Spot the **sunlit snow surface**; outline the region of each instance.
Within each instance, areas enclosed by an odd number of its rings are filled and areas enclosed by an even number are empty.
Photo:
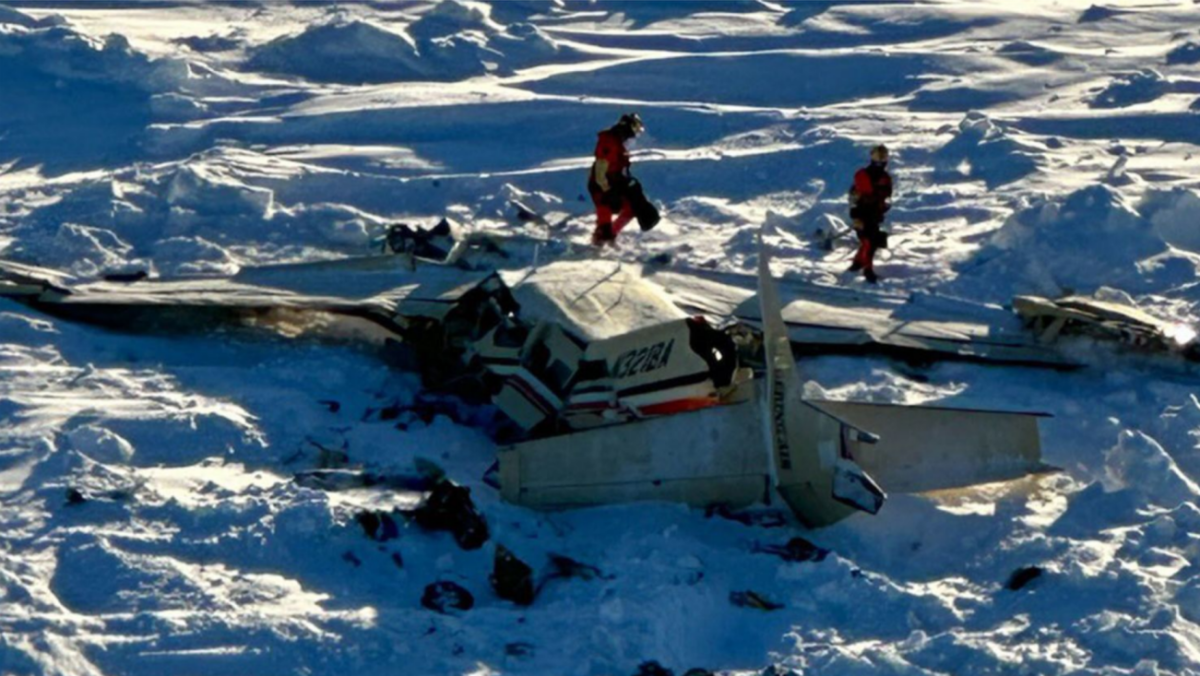
[[[753,551],[755,543],[782,544],[800,529],[751,527],[672,505],[637,505],[542,515],[503,504],[481,479],[496,450],[466,409],[400,430],[377,411],[417,397],[417,379],[386,369],[369,348],[228,332],[171,337],[116,334],[59,321],[0,302],[0,674],[632,674],[643,661],[747,674],[777,663],[806,674],[1200,674],[1200,374],[1162,361],[1074,343],[1089,368],[1071,373],[827,357],[800,364],[832,398],[1046,411],[1044,456],[1064,474],[933,499],[897,496],[875,517],[860,516],[807,536],[835,553],[821,562],[789,563]],[[1123,292],[1169,321],[1197,321],[1200,177],[1200,5],[1182,0],[1091,6],[1089,2],[854,3],[518,1],[484,4],[448,1],[384,4],[37,3],[0,14],[0,255],[88,276],[142,269],[165,275],[232,272],[244,265],[364,254],[385,223],[454,217],[464,227],[586,242],[587,217],[554,232],[512,220],[511,197],[558,217],[587,211],[583,186],[596,131],[636,109],[650,129],[637,143],[636,170],[666,216],[652,234],[625,234],[618,260],[668,253],[674,266],[752,271],[758,225],[774,225],[777,273],[847,286],[848,242],[829,253],[812,245],[813,230],[845,216],[845,188],[874,142],[892,147],[897,185],[891,250],[882,256],[883,292],[930,290],[1001,304],[1016,293]],[[358,509],[411,504],[416,495],[369,490],[328,493],[296,485],[290,477],[321,462],[324,447],[376,472],[406,472],[425,457],[471,488],[499,541],[539,570],[553,551],[598,567],[612,579],[552,581],[529,609],[497,599],[487,584],[493,548],[464,553],[448,536],[404,528],[398,541],[372,543],[352,519]],[[455,580],[475,594],[476,608],[456,616],[435,615],[418,604],[425,584]],[[729,593],[750,589],[786,607],[773,612],[731,606]],[[1046,572],[1019,592],[1003,588],[1016,568],[1038,565]],[[69,488],[91,500],[68,506]]]

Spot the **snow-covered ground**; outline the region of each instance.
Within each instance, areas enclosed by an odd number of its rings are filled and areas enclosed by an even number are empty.
[[[805,674],[1200,674],[1200,373],[1082,343],[1090,367],[1067,373],[961,364],[918,365],[830,356],[800,363],[829,397],[1044,411],[1044,456],[1064,473],[950,496],[894,498],[877,517],[859,516],[818,532],[751,526],[671,505],[637,505],[542,515],[504,504],[481,479],[496,449],[476,421],[487,413],[447,403],[428,421],[382,414],[418,400],[418,379],[386,368],[368,346],[228,332],[170,337],[113,333],[56,320],[0,300],[0,674],[633,674],[650,659],[679,674],[693,667],[749,674],[775,664]],[[626,233],[618,259],[667,253],[675,266],[752,271],[759,224],[774,226],[778,273],[847,286],[848,243],[829,253],[812,244],[814,230],[844,216],[849,177],[875,142],[890,145],[898,188],[881,288],[898,293],[924,289],[1002,304],[1016,293],[1100,292],[1179,321],[1200,321],[1200,6],[1191,0],[1128,2],[877,2],[447,1],[393,3],[17,3],[0,15],[0,255],[86,276],[143,269],[161,275],[235,271],[240,265],[362,255],[389,221],[431,224],[446,214],[468,229],[587,241],[590,223],[580,217],[556,232],[511,219],[511,197],[555,215],[588,211],[583,188],[595,132],[634,109],[647,121],[634,168],[666,216],[651,234]],[[471,489],[494,535],[482,550],[461,551],[450,537],[403,526],[398,540],[368,540],[354,515],[416,501],[402,490],[321,491],[296,484],[294,473],[340,460],[381,473],[405,473],[429,459]],[[496,598],[487,582],[497,541],[541,571],[555,552],[599,568],[603,577],[552,581],[528,609]],[[456,581],[474,594],[475,608],[451,616],[421,608],[421,592],[433,581]],[[833,551],[824,561],[791,562],[754,551],[802,535]],[[770,612],[731,605],[730,594],[750,590],[784,607]],[[1044,573],[1019,591],[1005,588],[1011,573],[1035,565]]]

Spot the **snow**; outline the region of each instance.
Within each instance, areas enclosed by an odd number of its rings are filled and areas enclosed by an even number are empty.
[[[968,179],[983,180],[990,188],[1017,180],[1038,169],[1035,149],[1022,144],[984,114],[973,111],[960,121],[952,139],[935,152],[936,166],[943,181]]]
[[[307,27],[299,34],[282,36],[253,50],[253,55],[246,65],[250,69],[295,75],[316,81],[353,84],[433,80],[452,81],[496,71],[512,72],[514,68],[529,66],[544,60],[566,60],[571,57],[537,25],[521,22],[503,25],[491,20],[491,7],[486,4],[461,0],[442,0],[399,31],[368,21],[335,16],[325,22]]]
[[[1067,372],[825,356],[800,361],[813,390],[831,398],[1044,411],[1043,449],[1056,475],[934,496],[897,496],[880,512],[818,531],[752,526],[670,504],[631,505],[543,514],[504,504],[482,479],[497,451],[487,432],[493,411],[423,394],[417,376],[387,369],[371,346],[342,336],[322,339],[216,326],[176,335],[113,332],[71,323],[0,301],[0,674],[339,673],[626,675],[651,659],[680,674],[695,666],[742,676],[775,665],[806,674],[1200,674],[1200,413],[1194,368],[1080,340],[1067,345],[1088,368]],[[757,264],[755,232],[769,222],[777,274],[853,288],[848,237],[821,248],[814,231],[844,230],[849,179],[876,142],[891,147],[898,189],[880,269],[885,294],[927,293],[1005,305],[1015,293],[1085,293],[1133,305],[1172,322],[1197,322],[1200,201],[1196,3],[1181,1],[978,3],[513,1],[424,0],[410,3],[16,3],[0,12],[0,255],[89,278],[138,270],[161,276],[233,273],[248,265],[361,256],[392,221],[428,226],[449,215],[466,231],[556,239],[538,255],[589,259],[590,218],[583,184],[597,130],[635,109],[650,129],[637,143],[634,168],[665,215],[652,233],[626,232],[602,265],[632,269],[654,256],[666,267],[748,272]],[[399,519],[400,537],[382,543],[365,537],[355,514],[415,504],[418,493],[378,488],[319,490],[292,480],[298,471],[345,466],[408,476],[432,463],[472,491],[494,539],[476,552]],[[497,598],[486,581],[497,542],[541,573],[557,553],[599,568],[602,578],[552,580],[528,609]],[[473,610],[442,616],[419,606],[426,584],[455,581],[476,597]],[[787,562],[755,549],[802,536],[832,551],[823,561]],[[749,590],[785,607],[771,612],[731,605],[730,594]],[[513,218],[512,199],[543,212],[559,229]],[[1019,591],[1004,587],[1014,571],[1034,565],[1043,573]]]
[[[1169,508],[1194,501],[1200,493],[1200,486],[1181,472],[1169,455],[1155,440],[1141,433],[1127,430],[1121,433],[1118,443],[1105,453],[1107,486],[1114,490],[1127,489],[1141,492],[1150,503]]]
[[[1090,293],[1107,284],[1136,293],[1158,292],[1188,284],[1196,277],[1195,256],[1171,248],[1146,212],[1157,213],[1160,223],[1171,223],[1175,212],[1186,208],[1195,195],[1185,190],[1172,198],[1148,197],[1142,212],[1113,187],[1099,184],[1070,193],[1065,198],[1040,201],[1013,215],[994,235],[978,266],[958,279],[958,283],[978,290],[986,284],[1007,295],[1032,292],[1055,297],[1071,291]]]
[[[294,74],[320,81],[346,82],[355,84],[412,78],[416,75],[415,62],[417,58],[416,45],[405,35],[391,32],[385,28],[361,21],[337,22],[314,26],[295,36],[281,37],[257,49],[247,65],[252,69]]]
[[[1117,78],[1092,100],[1091,106],[1099,108],[1119,108],[1152,101],[1171,91],[1171,84],[1155,69],[1145,69],[1134,73]]]
[[[1142,206],[1143,211],[1147,212],[1150,221],[1165,241],[1178,248],[1200,253],[1200,238],[1195,224],[1200,222],[1200,193],[1182,188],[1176,188],[1168,191],[1152,191],[1148,193]]]
[[[1200,43],[1192,42],[1186,42],[1172,49],[1168,53],[1166,57],[1166,63],[1169,65],[1189,65],[1200,63]]]

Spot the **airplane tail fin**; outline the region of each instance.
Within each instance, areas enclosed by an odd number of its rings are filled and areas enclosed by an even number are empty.
[[[759,291],[767,372],[766,402],[763,408],[772,485],[806,525],[816,527],[830,524],[844,518],[856,510],[877,514],[887,496],[878,485],[852,458],[849,441],[852,431],[858,431],[858,441],[873,439],[873,435],[864,434],[839,419],[805,402],[802,397],[802,384],[788,337],[777,290],[769,269],[770,257],[760,229]]]

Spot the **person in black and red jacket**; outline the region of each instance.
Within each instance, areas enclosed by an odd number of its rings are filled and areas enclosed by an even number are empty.
[[[620,232],[635,215],[635,209],[630,197],[630,157],[625,143],[644,131],[644,125],[636,112],[622,116],[615,125],[599,133],[594,155],[595,159],[588,179],[588,189],[595,205],[597,222],[592,241],[597,246],[613,243]]]
[[[893,180],[887,169],[889,150],[883,145],[877,145],[870,151],[870,164],[855,173],[853,185],[850,190],[850,216],[859,240],[859,247],[849,271],[854,272],[861,270],[868,283],[876,283],[878,279],[873,267],[876,251],[886,245],[886,235],[880,230],[889,207],[893,189]]]

